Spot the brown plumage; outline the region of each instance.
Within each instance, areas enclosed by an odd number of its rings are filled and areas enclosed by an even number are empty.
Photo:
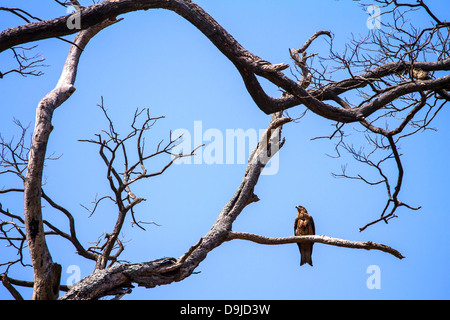
[[[306,209],[302,206],[296,206],[297,210],[298,210],[298,214],[295,220],[294,227],[294,232],[296,236],[309,235],[315,235],[315,227],[313,218],[308,214]],[[313,242],[308,243],[297,243],[300,251],[301,256],[301,260],[300,265],[301,266],[307,263],[312,266],[313,266],[312,260]]]

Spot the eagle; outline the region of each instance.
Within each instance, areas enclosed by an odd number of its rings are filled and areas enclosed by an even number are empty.
[[[302,206],[295,206],[298,211],[294,224],[294,232],[295,236],[311,235],[315,235],[315,228],[314,221],[311,215],[309,215],[306,209]],[[312,260],[313,242],[306,243],[297,243],[301,256],[300,267],[306,263],[307,263],[311,266],[313,266]]]

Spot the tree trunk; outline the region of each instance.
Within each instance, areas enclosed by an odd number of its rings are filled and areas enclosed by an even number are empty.
[[[70,50],[60,78],[55,88],[40,101],[36,111],[36,120],[30,149],[24,189],[24,215],[27,239],[29,249],[34,272],[34,288],[32,298],[36,300],[53,300],[58,299],[61,270],[61,266],[53,262],[47,246],[44,233],[41,200],[41,185],[47,146],[50,134],[53,128],[51,121],[55,109],[68,99],[75,90],[74,84],[79,60],[82,51],[92,37],[101,30],[117,21],[108,20],[79,32]]]

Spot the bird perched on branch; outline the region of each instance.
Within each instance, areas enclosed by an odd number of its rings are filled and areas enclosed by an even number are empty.
[[[302,206],[296,206],[297,211],[298,209],[298,214],[295,220],[294,226],[294,230],[295,236],[311,235],[315,235],[315,228],[314,221],[311,215],[308,214],[306,209]],[[303,264],[307,263],[312,266],[313,266],[312,260],[313,242],[306,243],[297,243],[301,255],[301,259],[300,266],[305,265]]]

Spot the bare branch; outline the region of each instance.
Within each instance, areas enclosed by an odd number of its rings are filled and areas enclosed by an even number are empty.
[[[58,234],[72,243],[76,249],[78,254],[88,259],[96,261],[97,256],[90,253],[82,246],[77,237],[76,233],[75,224],[75,220],[72,215],[68,210],[61,206],[57,204],[42,190],[42,196],[51,206],[64,214],[68,218],[69,222],[70,235],[63,232],[53,226],[45,220],[43,222]]]
[[[250,233],[230,231],[227,240],[236,240],[234,239],[246,240],[266,245],[278,245],[292,243],[312,242],[325,244],[334,246],[358,249],[373,250],[379,250],[391,254],[400,259],[405,258],[402,254],[396,250],[386,245],[375,243],[370,241],[364,242],[353,241],[330,237],[323,235],[298,236],[280,237],[267,237]]]
[[[117,219],[113,231],[107,235],[105,244],[101,248],[97,245],[88,249],[89,252],[94,252],[98,255],[96,269],[105,269],[108,261],[115,262],[123,249],[118,236],[121,231],[127,215],[131,215],[133,225],[145,230],[142,224],[146,222],[137,221],[135,215],[135,207],[146,199],[138,197],[132,190],[132,185],[138,181],[158,176],[164,173],[177,159],[194,155],[199,146],[195,148],[189,153],[173,155],[171,151],[181,142],[179,137],[174,140],[171,136],[166,144],[162,139],[153,153],[145,153],[145,133],[154,126],[156,122],[165,117],[151,117],[148,109],[136,110],[131,124],[131,130],[123,139],[114,127],[114,123],[107,111],[102,96],[101,103],[97,105],[102,111],[108,123],[109,129],[101,131],[109,137],[104,140],[100,134],[96,134],[97,139],[79,141],[91,143],[99,146],[99,153],[106,166],[106,177],[112,192],[112,196],[104,196],[94,202],[94,208],[89,211],[93,214],[102,200],[109,199],[113,201],[117,208]],[[148,172],[145,164],[148,160],[161,155],[170,155],[172,159],[158,171]],[[138,160],[130,164],[129,150],[130,142],[135,148]],[[117,169],[116,162],[122,160],[124,164],[123,172]],[[117,246],[119,250],[114,254],[110,253]]]
[[[48,66],[42,63],[46,60],[39,54],[29,57],[28,57],[25,52],[33,49],[37,46],[34,46],[29,48],[21,47],[14,47],[10,49],[13,53],[13,57],[16,62],[18,66],[16,69],[11,69],[7,71],[0,72],[0,79],[10,73],[17,73],[24,77],[31,75],[32,76],[40,76],[44,73],[37,68],[46,67]],[[20,48],[22,51],[20,54],[18,51]]]
[[[283,145],[284,141],[281,137],[281,126],[293,120],[282,116],[281,111],[272,116],[269,126],[263,134],[257,146],[250,156],[242,181],[235,194],[220,212],[210,231],[193,246],[179,259],[169,258],[160,259],[144,263],[131,265],[117,264],[109,268],[96,268],[96,272],[73,287],[62,299],[96,299],[105,295],[114,288],[130,288],[132,281],[142,286],[149,287],[166,284],[181,280],[191,275],[199,264],[204,260],[209,252],[223,243],[226,239],[234,221],[247,205],[257,200],[257,196],[253,192],[261,173],[265,166]]]
[[[259,200],[254,191],[262,170],[268,162],[279,150],[283,145],[284,141],[281,137],[281,126],[293,120],[282,116],[282,112],[273,115],[270,124],[262,136],[257,146],[250,156],[242,181],[235,194],[220,212],[215,222],[208,233],[178,259],[172,258],[165,258],[137,264],[117,264],[107,269],[97,270],[90,276],[84,279],[73,287],[62,299],[97,299],[111,292],[124,292],[129,293],[133,283],[149,288],[182,280],[194,273],[195,268],[206,258],[208,253],[225,242],[234,239],[245,239],[267,244],[274,244],[293,243],[303,241],[311,241],[338,246],[371,250],[380,250],[392,254],[398,258],[404,258],[399,252],[387,246],[370,242],[357,242],[321,236],[303,237],[269,238],[251,234],[232,231],[232,224],[246,206],[255,201]]]
[[[23,298],[20,294],[13,286],[10,282],[8,277],[7,277],[5,273],[2,277],[2,283],[4,286],[11,294],[14,298],[16,300],[23,300]]]
[[[106,1],[81,9],[81,28],[84,29],[106,19],[112,19],[123,13],[139,10],[161,8],[172,10],[190,22],[204,34],[236,67],[240,73],[250,94],[260,109],[268,114],[287,109],[297,105],[302,104],[315,113],[328,119],[345,123],[363,120],[392,101],[412,92],[428,90],[441,90],[450,86],[450,77],[445,77],[427,80],[423,83],[402,83],[398,86],[394,86],[379,99],[374,100],[355,108],[350,109],[333,106],[323,101],[334,100],[336,96],[348,91],[365,87],[370,84],[374,89],[378,86],[377,82],[385,83],[384,77],[391,76],[406,70],[412,70],[414,66],[427,72],[435,70],[450,70],[450,59],[444,53],[439,60],[432,62],[419,62],[415,56],[408,61],[400,55],[392,51],[390,57],[400,56],[400,61],[393,62],[385,58],[373,60],[368,58],[361,62],[357,60],[357,64],[363,67],[364,73],[356,74],[352,69],[353,64],[344,57],[341,61],[352,76],[348,79],[332,82],[307,92],[300,84],[285,76],[281,71],[287,67],[284,63],[273,64],[258,57],[244,49],[237,41],[200,7],[193,2],[173,0],[165,1],[159,0],[130,2],[122,0],[112,2]],[[75,32],[66,27],[67,16],[55,19],[28,24],[17,28],[13,28],[3,31],[0,38],[0,52],[16,45],[42,39],[70,34]],[[286,92],[281,98],[272,98],[264,92],[256,76],[262,76]],[[306,48],[314,40],[314,36],[305,43]],[[360,59],[356,52],[349,59]],[[445,28],[444,24],[437,24],[436,28],[441,29]],[[426,34],[438,32],[434,29]],[[320,31],[318,35],[327,33]],[[384,53],[386,46],[382,47]],[[422,42],[415,45],[421,46]]]

